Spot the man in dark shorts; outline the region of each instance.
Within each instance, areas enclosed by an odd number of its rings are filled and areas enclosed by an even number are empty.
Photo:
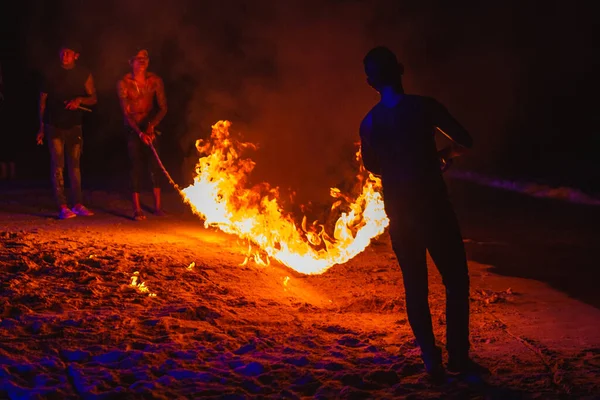
[[[69,42],[62,45],[59,53],[61,65],[51,66],[44,74],[40,95],[39,111],[40,119],[40,127],[37,137],[37,143],[42,146],[44,137],[47,137],[51,158],[51,177],[55,196],[59,209],[59,219],[71,219],[77,215],[84,216],[94,215],[82,203],[80,160],[83,142],[82,137],[82,110],[97,103],[97,99],[93,77],[89,70],[76,64],[80,51],[79,46],[75,43]],[[65,158],[66,158],[69,175],[73,208],[69,210],[64,192],[64,176]]]
[[[405,94],[402,85],[403,66],[397,61],[395,54],[385,47],[378,47],[371,50],[363,60],[368,83],[380,93],[381,99],[366,116],[360,126],[362,160],[367,170],[381,176],[386,213],[390,221],[389,231],[393,247],[402,271],[405,290],[408,319],[421,351],[427,372],[436,380],[443,379],[445,372],[442,362],[441,350],[435,343],[428,300],[428,274],[426,256],[427,250],[440,273],[446,289],[446,304],[448,371],[459,374],[475,372],[477,365],[469,357],[469,278],[466,257],[460,229],[441,173],[450,163],[453,158],[472,146],[472,139],[465,129],[449,114],[445,107],[432,98]],[[437,151],[434,135],[437,129],[452,141],[452,146]]]
[[[149,168],[152,182],[154,199],[154,214],[159,216],[164,215],[161,205],[161,191],[160,184],[162,172],[150,146],[158,150],[155,127],[161,122],[167,112],[167,103],[162,79],[157,75],[148,71],[149,59],[149,52],[145,49],[139,49],[129,60],[132,71],[128,73],[118,82],[117,89],[125,123],[131,172],[132,198],[134,212],[133,217],[137,222],[146,218],[141,208],[139,197],[145,168]],[[154,106],[155,100],[158,105],[158,110]]]

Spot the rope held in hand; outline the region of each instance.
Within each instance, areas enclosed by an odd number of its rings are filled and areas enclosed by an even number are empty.
[[[148,145],[151,149],[158,163],[158,164],[169,181],[172,186],[178,191],[181,191],[179,187],[174,181],[166,169],[159,156],[155,148],[152,143],[148,144]]]

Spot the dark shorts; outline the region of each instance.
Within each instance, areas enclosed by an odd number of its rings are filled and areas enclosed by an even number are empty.
[[[142,189],[144,180],[149,176],[153,188],[160,188],[162,181],[162,171],[154,154],[151,147],[142,142],[141,138],[131,128],[127,127],[126,130],[128,149],[130,168],[130,180],[132,193],[140,193]],[[159,154],[159,144],[156,138],[152,145]]]

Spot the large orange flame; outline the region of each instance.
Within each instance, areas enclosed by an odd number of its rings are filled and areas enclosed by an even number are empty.
[[[231,137],[229,131],[230,121],[220,121],[213,126],[210,140],[198,140],[196,145],[199,152],[206,155],[201,158],[196,167],[196,176],[193,184],[181,191],[184,201],[190,205],[193,211],[204,219],[206,227],[213,226],[247,240],[261,249],[252,255],[256,261],[266,263],[272,258],[299,272],[306,274],[322,273],[332,266],[346,262],[364,250],[372,240],[383,233],[389,222],[384,210],[380,179],[365,171],[361,164],[357,177],[360,190],[356,196],[345,195],[338,188],[332,188],[330,194],[335,199],[331,209],[344,208],[333,229],[333,237],[327,233],[328,229],[317,222],[307,225],[305,217],[301,223],[296,223],[291,215],[283,211],[278,199],[278,189],[264,184],[249,188],[247,179],[256,164],[250,159],[241,157],[244,150],[257,148],[252,144],[241,142]],[[357,161],[360,161],[360,152],[357,152]]]

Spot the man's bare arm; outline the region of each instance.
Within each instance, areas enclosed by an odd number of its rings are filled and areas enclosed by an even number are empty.
[[[160,123],[165,116],[167,112],[167,102],[165,93],[164,88],[164,84],[161,78],[157,78],[157,83],[156,94],[159,111],[152,119],[149,123],[149,127],[153,129]]]
[[[450,140],[460,146],[467,148],[471,148],[473,144],[473,139],[466,130],[448,111],[442,104],[435,102],[434,111],[434,123],[437,129]]]
[[[81,100],[81,104],[88,105],[95,105],[97,102],[97,96],[95,88],[94,80],[93,79],[92,74],[90,74],[87,79],[85,83],[85,87],[86,93],[89,95],[86,97],[82,97]]]
[[[39,113],[40,125],[38,133],[36,137],[36,141],[38,145],[44,144],[43,143],[43,139],[45,135],[44,128],[44,117],[46,106],[47,97],[47,93],[43,92],[40,92],[39,105]]]
[[[65,102],[65,108],[70,110],[74,110],[78,109],[82,105],[93,105],[97,103],[97,98],[93,81],[92,75],[90,74],[87,79],[84,85],[85,90],[88,96],[82,97],[77,97],[69,101]]]
[[[446,160],[462,155],[473,146],[473,139],[467,131],[448,111],[443,105],[434,100],[433,116],[436,129],[450,140],[453,141],[451,145],[445,148],[440,151],[440,156]]]
[[[127,90],[123,81],[119,81],[117,88],[117,92],[120,104],[125,120],[130,127],[139,135],[142,133],[137,123],[131,116],[130,111],[129,113],[130,106],[128,102]]]

